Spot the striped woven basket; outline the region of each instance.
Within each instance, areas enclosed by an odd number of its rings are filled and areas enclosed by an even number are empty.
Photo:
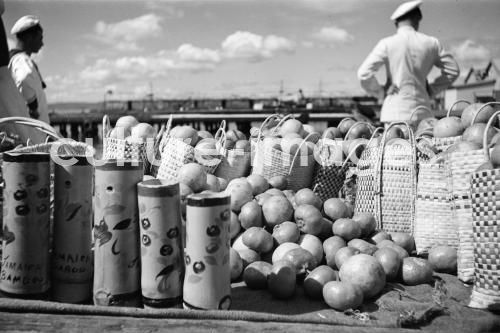
[[[390,124],[384,132],[380,145],[380,155],[377,164],[375,182],[375,207],[378,218],[378,228],[382,229],[389,232],[404,232],[412,234],[414,230],[417,176],[416,153],[416,145],[413,131],[406,122],[396,122]],[[397,125],[405,126],[409,135],[409,140],[402,140],[397,143],[387,145],[387,134],[390,128]]]
[[[473,172],[471,178],[471,193],[472,215],[474,274],[474,283],[469,306],[471,307],[491,310],[496,311],[500,311],[500,211],[498,207],[500,204],[500,169],[491,169]],[[486,135],[487,129],[483,139],[483,150],[486,161],[490,158]],[[497,111],[489,120],[486,129],[490,127],[496,116],[500,115],[500,111]]]
[[[110,137],[112,130],[109,118],[106,114],[103,118],[103,136],[102,134],[103,142],[103,159],[134,160],[143,161],[144,174],[150,174],[151,166],[151,159],[154,155],[155,141],[158,140],[159,136],[155,139],[149,139],[145,141],[141,139],[134,141],[128,140],[124,138],[120,138]]]
[[[432,138],[433,142],[433,143],[440,153],[441,152],[442,152],[449,148],[450,146],[459,141],[463,138],[462,137],[461,135],[459,136],[450,137],[436,138],[437,137]],[[465,100],[457,100],[456,102],[451,105],[447,112],[447,113],[446,117],[450,117],[452,111],[455,106],[461,103],[464,103],[469,104],[471,103]]]
[[[377,163],[379,157],[380,147],[376,135],[384,129],[378,127],[373,133],[357,164],[356,169],[356,191],[354,209],[355,213],[364,212],[368,212],[373,214],[377,219],[377,214],[375,214],[375,187]]]
[[[419,168],[417,186],[417,196],[415,210],[415,222],[414,235],[416,246],[417,254],[426,254],[433,246],[444,245],[449,246],[454,248],[458,248],[458,230],[456,222],[453,220],[452,207],[445,166],[443,162],[433,163],[428,161],[419,163]]]
[[[280,125],[282,117],[277,114],[273,114],[265,119],[260,126],[256,137],[251,138],[251,159],[252,173],[262,174],[264,167],[264,144],[263,140],[265,136],[264,131],[265,129],[269,129],[269,126],[277,121]],[[267,131],[266,136],[278,136],[274,131]]]
[[[215,176],[223,178],[229,181],[236,178],[249,176],[248,175],[250,171],[251,157],[251,152],[247,152],[240,149],[227,149],[229,150],[222,149],[220,157],[221,161],[215,172]],[[224,147],[226,131],[219,129],[218,133],[216,133],[216,140],[220,135],[221,146]]]

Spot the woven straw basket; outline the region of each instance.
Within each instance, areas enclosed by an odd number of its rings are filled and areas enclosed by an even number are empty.
[[[445,151],[448,148],[455,143],[461,140],[462,136],[458,136],[451,137],[437,138],[433,138],[433,143],[437,149],[441,152]],[[454,107],[459,104],[462,103],[470,104],[471,103],[465,100],[457,100],[456,102],[451,105],[447,112],[447,113],[446,117],[450,117],[450,115]]]
[[[453,219],[458,225],[458,235],[459,239],[458,256],[458,276],[460,280],[466,283],[472,283],[474,276],[474,266],[473,257],[474,253],[472,223],[471,182],[471,175],[480,165],[487,161],[482,149],[472,151],[464,152],[454,152],[450,153],[446,161],[447,174],[449,186],[451,190],[453,209]],[[493,103],[487,103],[476,112],[476,116],[488,105]],[[474,117],[471,122],[474,123],[476,117]]]
[[[141,140],[135,141],[127,140],[123,138],[111,138],[110,135],[112,130],[109,118],[106,114],[103,118],[103,159],[132,160],[143,161],[144,174],[149,174],[151,169],[151,159],[154,155],[155,140],[149,139],[145,141]],[[156,141],[159,137],[157,135]]]
[[[492,169],[473,172],[471,178],[471,194],[472,216],[474,275],[474,284],[469,306],[476,308],[488,309],[496,311],[500,310],[500,208],[500,169]],[[483,148],[486,161],[490,159],[486,133],[485,129],[483,141]],[[489,120],[486,129],[488,129],[493,122],[495,117],[500,115],[500,111],[497,111]]]
[[[247,176],[250,172],[251,156],[251,152],[246,152],[241,149],[222,149],[221,161],[216,170],[214,174],[218,177],[224,178],[229,181],[236,178],[243,177]],[[226,132],[223,130],[219,129],[215,136],[218,140],[220,135],[222,144],[222,147],[224,147]]]
[[[377,163],[379,158],[380,146],[373,140],[377,140],[376,135],[384,129],[378,127],[373,133],[357,164],[356,169],[356,192],[354,209],[355,213],[362,212],[367,212],[372,213],[377,220],[377,214],[375,214],[375,183]]]
[[[311,186],[315,164],[314,154],[301,155],[300,153],[305,147],[307,140],[310,135],[303,139],[295,154],[292,155],[277,149],[270,145],[265,145],[262,139],[262,130],[255,144],[255,153],[252,174],[259,174],[268,180],[273,177],[279,175],[288,177],[288,189],[295,191],[303,188],[307,188]],[[279,123],[271,134],[271,136],[276,135],[276,132],[285,121],[289,119],[292,115],[287,115],[281,119]]]
[[[378,227],[389,232],[405,232],[413,235],[414,229],[416,193],[416,144],[413,132],[406,122],[396,122],[390,124],[384,132],[380,145],[380,151],[376,170],[375,185],[375,207],[378,218]],[[405,126],[409,135],[409,140],[402,144],[397,143],[395,144],[387,145],[387,134],[390,128],[397,125]]]

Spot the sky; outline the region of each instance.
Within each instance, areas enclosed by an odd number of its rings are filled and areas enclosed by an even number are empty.
[[[5,0],[4,22],[10,43],[14,40],[9,31],[17,19],[28,14],[39,16],[44,32],[44,48],[34,56],[47,84],[46,92],[49,103],[64,102],[99,102],[105,98],[122,99],[140,99],[152,92],[155,98],[197,98],[248,97],[252,98],[277,96],[281,89],[288,95],[302,89],[305,96],[348,96],[364,94],[356,77],[357,68],[379,40],[394,33],[395,27],[389,16],[402,1],[392,0],[146,0],[139,1],[55,0]],[[454,54],[461,68],[461,80],[471,66],[482,67],[492,58],[500,58],[500,0],[425,0],[421,7],[423,14],[420,31],[438,38],[446,49]]]

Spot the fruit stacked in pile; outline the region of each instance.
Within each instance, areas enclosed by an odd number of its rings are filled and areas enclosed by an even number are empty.
[[[306,294],[312,298],[322,300],[337,311],[359,307],[364,301],[380,294],[387,281],[399,280],[408,285],[415,285],[430,282],[434,271],[456,272],[456,250],[444,246],[430,251],[429,261],[411,256],[415,246],[413,237],[404,233],[389,233],[377,230],[374,217],[368,213],[353,214],[352,208],[341,199],[332,198],[322,202],[309,188],[295,192],[286,189],[286,179],[282,177],[273,178],[268,182],[261,176],[253,175],[231,181],[226,189],[232,196],[232,214],[230,230],[233,243],[230,253],[231,277],[233,282],[242,278],[248,287],[254,289],[268,289],[273,296],[279,299],[293,298],[298,284],[302,284]]]

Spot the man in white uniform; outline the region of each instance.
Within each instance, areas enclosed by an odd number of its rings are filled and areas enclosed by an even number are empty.
[[[430,108],[430,102],[431,98],[451,85],[459,75],[459,68],[451,54],[445,52],[438,39],[418,32],[419,24],[422,18],[419,6],[423,3],[419,0],[402,3],[391,16],[397,28],[396,34],[380,40],[362,64],[358,70],[358,78],[363,88],[370,94],[384,100],[381,112],[381,121],[387,123],[398,121],[409,121],[412,111],[419,106]],[[385,66],[387,75],[387,83],[384,88],[375,77],[376,73],[382,66]],[[432,82],[427,82],[427,76],[435,65],[442,73]]]
[[[11,51],[11,57],[9,65],[10,70],[18,88],[25,100],[31,117],[49,123],[48,107],[44,90],[46,86],[35,62],[31,59],[31,55],[38,52],[43,45],[43,31],[39,20],[36,16],[28,15],[20,18],[13,26],[11,32],[16,37],[15,46]]]

